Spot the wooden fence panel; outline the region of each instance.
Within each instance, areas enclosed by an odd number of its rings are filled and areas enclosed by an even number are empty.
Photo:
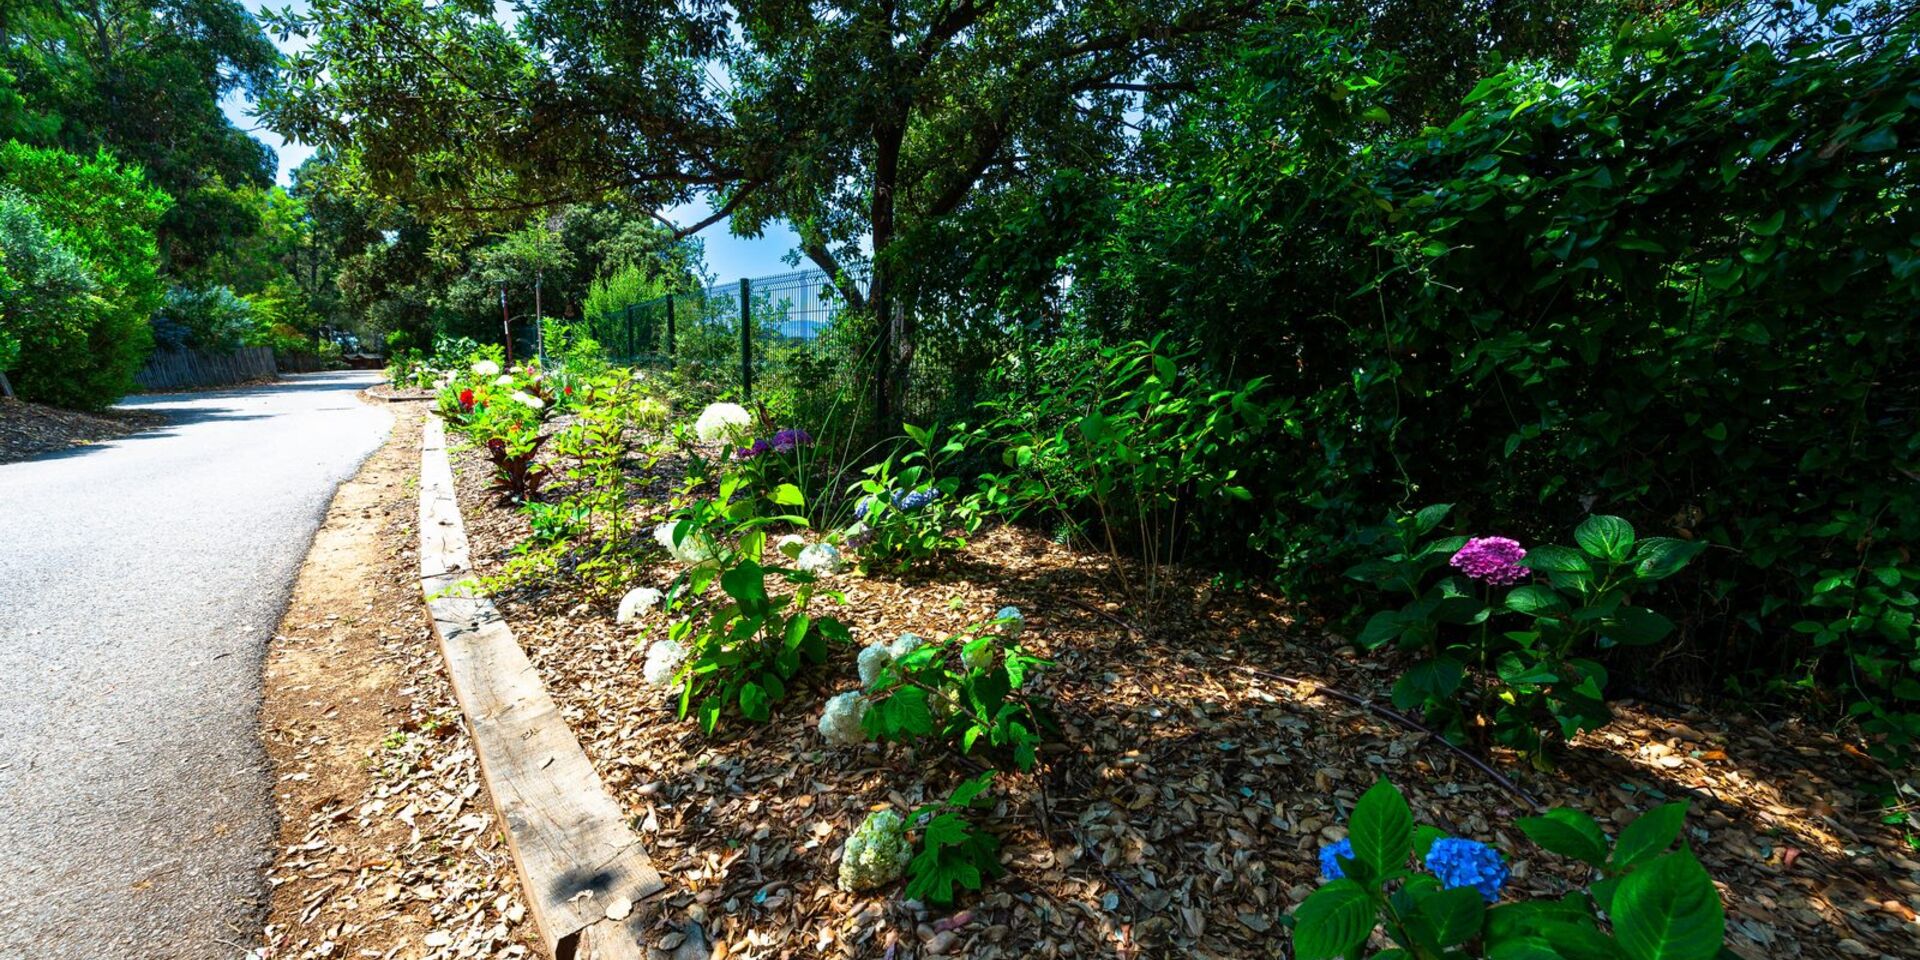
[[[140,389],[148,391],[235,384],[249,380],[276,377],[278,372],[272,348],[263,346],[241,348],[230,353],[222,353],[191,350],[157,350],[134,378]]]

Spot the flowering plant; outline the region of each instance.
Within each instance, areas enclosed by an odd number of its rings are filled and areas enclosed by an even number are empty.
[[[675,556],[690,564],[665,592],[664,608],[675,617],[665,637],[685,653],[672,659],[672,669],[649,666],[649,681],[658,673],[666,686],[678,687],[678,715],[696,714],[704,732],[713,733],[724,713],[734,712],[756,723],[770,719],[772,705],[785,697],[788,683],[806,664],[825,662],[829,641],[849,641],[847,629],[835,619],[810,615],[808,608],[818,589],[814,573],[783,565],[784,553],[767,549],[768,528],[776,523],[805,524],[803,517],[758,517],[736,496],[741,482],[736,476],[723,479],[714,499],[698,501],[675,512],[674,519],[656,528],[656,534]]]
[[[1029,656],[1018,644],[1016,624],[1025,624],[1016,608],[1008,607],[992,620],[937,642],[925,642],[908,633],[889,645],[869,647],[858,658],[864,693],[842,704],[842,711],[859,713],[860,728],[871,739],[909,742],[929,736],[955,745],[966,755],[982,744],[1004,753],[1023,771],[1034,767],[1043,732],[1055,726],[1044,706],[1021,689],[1046,661]]]
[[[847,489],[854,498],[854,524],[845,531],[849,544],[860,548],[863,569],[877,563],[904,569],[939,552],[965,547],[968,537],[979,528],[982,518],[975,501],[956,497],[960,482],[956,477],[939,475],[948,461],[965,450],[959,433],[936,445],[934,430],[903,424],[909,444],[864,470],[865,477]]]
[[[1562,808],[1517,822],[1522,832],[1544,849],[1579,861],[1594,869],[1595,881],[1558,899],[1500,902],[1510,874],[1500,853],[1491,846],[1416,824],[1403,795],[1384,779],[1367,791],[1353,807],[1348,837],[1319,850],[1323,883],[1285,919],[1293,928],[1294,955],[1302,960],[1361,956],[1378,927],[1395,946],[1374,956],[1423,960],[1459,957],[1657,957],[1675,960],[1710,960],[1722,954],[1725,912],[1713,882],[1684,844],[1668,853],[1680,837],[1687,805],[1679,802],[1654,808],[1628,824],[1611,846],[1595,820],[1581,812]],[[1425,866],[1425,874],[1408,867],[1410,858]]]
[[[1355,639],[1368,650],[1392,643],[1422,656],[1397,682],[1392,695],[1400,709],[1418,709],[1452,739],[1463,739],[1471,709],[1487,716],[1494,739],[1545,764],[1548,739],[1565,738],[1609,720],[1604,691],[1608,672],[1587,654],[1660,642],[1674,629],[1669,619],[1631,599],[1683,568],[1705,544],[1662,537],[1637,539],[1626,520],[1604,515],[1589,516],[1573,533],[1577,548],[1547,544],[1527,546],[1503,536],[1429,538],[1452,510],[1437,504],[1360,535],[1361,541],[1386,545],[1385,556],[1350,568],[1347,575],[1409,598],[1400,608],[1374,613]]]

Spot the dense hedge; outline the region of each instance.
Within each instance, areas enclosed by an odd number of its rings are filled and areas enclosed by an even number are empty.
[[[1621,37],[1569,77],[1547,79],[1517,65],[1481,81],[1452,123],[1408,136],[1378,134],[1397,120],[1390,64],[1366,79],[1367,58],[1317,37],[1283,37],[1249,52],[1216,106],[1158,144],[1170,181],[1121,193],[1075,253],[1079,312],[1116,333],[1179,325],[1197,333],[1219,368],[1271,378],[1272,391],[1292,398],[1263,467],[1264,510],[1224,513],[1205,522],[1240,527],[1298,589],[1329,596],[1355,549],[1352,532],[1397,508],[1455,501],[1467,531],[1547,539],[1593,511],[1624,514],[1645,532],[1708,540],[1711,548],[1662,602],[1687,614],[1678,651],[1700,679],[1803,687],[1898,747],[1920,736],[1914,545],[1920,538],[1920,342],[1920,220],[1913,209],[1920,112],[1920,64],[1913,32],[1785,50],[1738,44],[1716,29],[1688,24]],[[1355,82],[1337,93],[1288,79],[1327,74],[1326,58],[1352,55]]]
[[[0,252],[0,331],[19,341],[19,355],[8,373],[21,398],[81,409],[96,409],[111,404],[133,388],[133,378],[152,347],[149,316],[161,301],[155,226],[168,204],[166,195],[148,185],[138,168],[122,165],[104,152],[92,158],[10,142],[0,145],[0,205],[4,205],[4,252]]]

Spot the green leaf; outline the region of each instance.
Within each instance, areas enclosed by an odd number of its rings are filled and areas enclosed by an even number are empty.
[[[1330,881],[1319,888],[1294,910],[1294,947],[1297,960],[1326,960],[1349,953],[1364,942],[1375,927],[1375,905],[1368,892],[1357,883],[1343,878]]]
[[[1750,229],[1758,236],[1772,236],[1779,232],[1784,223],[1786,212],[1784,208],[1776,209],[1771,216],[1750,225]]]
[[[1611,625],[1603,631],[1609,639],[1622,644],[1638,646],[1656,643],[1668,636],[1676,626],[1666,617],[1651,609],[1640,607],[1622,607],[1616,612]]]
[[[1580,811],[1564,808],[1556,808],[1541,816],[1525,818],[1516,821],[1516,826],[1539,846],[1551,852],[1597,867],[1604,865],[1608,854],[1605,835],[1591,816]]]
[[[784,483],[776,487],[770,495],[770,499],[776,504],[786,506],[804,506],[805,501],[804,496],[796,484]]]
[[[1537,584],[1529,584],[1514,588],[1508,593],[1505,602],[1508,609],[1521,614],[1537,617],[1565,614],[1568,608],[1564,599],[1555,591],[1549,587]]]
[[[1520,564],[1536,571],[1578,573],[1591,571],[1587,560],[1578,550],[1558,545],[1540,545],[1529,548]]]
[[[1641,542],[1634,554],[1636,576],[1646,580],[1659,580],[1673,575],[1707,548],[1705,541],[1689,541],[1665,537],[1651,537]]]
[[[769,719],[771,699],[765,689],[758,683],[750,681],[741,686],[739,697],[740,708],[743,716],[754,722],[765,722]]]
[[[1453,503],[1430,505],[1419,510],[1414,516],[1414,526],[1416,535],[1424,536],[1439,526],[1453,508]]]
[[[1418,825],[1414,832],[1414,844],[1413,855],[1417,860],[1424,861],[1429,853],[1433,843],[1448,836],[1446,832],[1430,825]]]
[[[1484,897],[1474,887],[1457,887],[1437,892],[1421,900],[1416,912],[1427,924],[1435,942],[1442,947],[1458,945],[1480,934],[1487,907]]]
[[[1664,804],[1647,811],[1622,829],[1614,851],[1611,873],[1620,873],[1665,851],[1679,838],[1689,806],[1685,801]]]
[[[766,612],[768,600],[765,588],[765,571],[758,564],[750,560],[745,560],[736,566],[721,573],[721,585],[725,593],[739,602],[743,613],[750,615],[758,615]]]
[[[1616,941],[1631,960],[1714,960],[1723,945],[1725,922],[1723,904],[1709,876],[1689,851],[1681,850],[1659,859],[1624,878],[1614,896],[1611,913]]]
[[[1368,863],[1376,875],[1403,868],[1412,849],[1413,817],[1403,795],[1389,782],[1383,779],[1376,782],[1355,805],[1349,825],[1349,835],[1356,857]]]
[[[1355,643],[1364,649],[1375,649],[1391,641],[1401,633],[1402,626],[1401,615],[1396,611],[1382,611],[1373,615],[1355,638]]]
[[[1634,533],[1629,523],[1618,517],[1603,515],[1594,515],[1587,518],[1575,531],[1575,539],[1581,548],[1592,556],[1617,562],[1624,562],[1634,541]]]

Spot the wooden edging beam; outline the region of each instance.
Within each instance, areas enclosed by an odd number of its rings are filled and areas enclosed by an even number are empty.
[[[485,785],[505,830],[529,910],[545,949],[557,960],[643,960],[649,955],[641,939],[648,911],[641,902],[665,887],[647,853],[597,774],[494,604],[469,588],[454,589],[472,577],[469,548],[456,498],[442,421],[429,415],[423,428],[420,482],[421,583],[453,687],[476,749]]]

